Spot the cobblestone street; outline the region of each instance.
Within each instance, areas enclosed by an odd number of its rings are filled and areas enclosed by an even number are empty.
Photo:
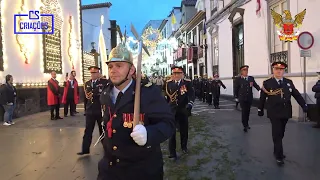
[[[240,116],[240,111],[234,110],[234,103],[226,100],[221,100],[221,109],[217,110],[201,102],[197,101],[193,111],[193,115],[190,120],[190,136],[189,155],[180,156],[178,162],[173,162],[167,158],[167,143],[163,143],[166,180],[189,179],[246,180],[299,180],[304,179],[317,180],[320,175],[318,170],[320,165],[320,157],[318,153],[320,149],[319,141],[320,131],[311,128],[309,123],[303,123],[289,122],[284,140],[284,151],[287,157],[284,167],[279,168],[275,163],[272,153],[273,148],[272,143],[270,122],[265,118],[259,118],[256,114],[256,109],[252,108],[250,124],[252,129],[246,134],[242,131]],[[96,178],[97,172],[97,165],[103,153],[101,145],[91,148],[91,156],[78,157],[75,153],[80,150],[84,126],[84,118],[81,106],[78,108],[81,113],[74,117],[68,117],[58,121],[51,121],[47,112],[40,113],[22,118],[16,119],[16,125],[9,127],[0,126],[0,141],[2,145],[0,152],[0,166],[1,180],[52,180],[61,179],[72,180],[79,179],[92,180]],[[97,139],[98,132],[96,130],[93,141]]]

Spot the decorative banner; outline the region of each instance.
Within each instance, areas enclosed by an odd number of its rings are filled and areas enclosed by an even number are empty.
[[[285,10],[283,11],[284,15],[284,17],[273,10],[271,8],[271,15],[273,18],[275,26],[283,30],[277,32],[281,41],[290,42],[297,40],[298,36],[300,32],[293,29],[298,28],[301,26],[304,19],[306,13],[306,9],[305,9],[301,12],[295,16],[295,19],[293,19],[289,10]]]
[[[142,35],[142,38],[143,42],[151,52],[155,50],[158,44],[162,39],[163,38],[161,32],[157,29],[153,29],[151,26],[147,28]]]

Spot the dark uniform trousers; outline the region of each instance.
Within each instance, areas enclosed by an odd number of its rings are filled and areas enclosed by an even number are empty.
[[[202,101],[205,102],[206,102],[208,94],[207,93],[207,85],[208,81],[207,80],[203,80],[201,83],[201,87],[202,97]]]
[[[208,93],[207,102],[210,106],[212,103],[213,96],[211,92]]]
[[[248,121],[249,122],[250,113],[252,102],[253,101],[240,101],[240,105],[242,110],[242,121],[243,127],[248,127],[249,125]]]
[[[214,94],[213,99],[213,103],[215,107],[218,107],[219,105],[219,99],[220,95]]]
[[[187,110],[184,108],[179,108],[176,110],[175,117],[175,122],[177,127],[179,127],[180,133],[180,137],[181,149],[187,149],[188,135],[188,117]],[[169,142],[169,151],[171,155],[175,155],[176,151],[176,130],[173,135],[173,136],[170,137]]]
[[[75,111],[74,95],[74,89],[72,88],[68,88],[66,103],[64,105],[64,115],[67,115],[68,113],[68,109],[70,106],[70,115],[74,115]]]
[[[138,180],[163,180],[163,159],[160,144],[169,138],[173,133],[175,129],[173,121],[173,115],[168,105],[160,94],[160,92],[158,88],[150,84],[144,85],[141,87],[140,122],[142,122],[147,131],[147,142],[143,147],[136,144],[130,135],[132,133],[133,127],[126,126],[125,122],[131,123],[133,119],[134,103],[134,98],[135,82],[134,80],[130,86],[123,94],[119,93],[114,104],[110,95],[114,86],[111,85],[105,88],[101,94],[100,101],[104,111],[104,115],[103,119],[105,123],[106,133],[106,137],[103,141],[104,152],[104,156],[98,164],[98,180],[127,180],[131,179]],[[122,96],[120,100],[120,95]]]
[[[250,76],[248,76],[247,79],[241,77],[237,77],[235,80],[235,97],[238,98],[239,98],[239,102],[242,110],[242,123],[245,128],[249,126],[248,123],[250,114],[251,104],[252,106],[253,96],[252,87],[255,87],[259,92],[260,88],[259,85],[255,82],[254,77]]]
[[[282,141],[284,137],[285,130],[288,119],[292,117],[292,113],[291,96],[293,96],[301,107],[306,111],[306,104],[303,98],[299,92],[295,87],[292,81],[283,77],[283,83],[278,83],[276,79],[272,78],[264,81],[263,84],[263,88],[260,95],[260,101],[259,108],[262,112],[266,103],[267,111],[268,115],[266,116],[270,119],[272,126],[272,137],[274,145],[274,154],[277,159],[283,159],[283,148]],[[272,94],[269,92],[277,92],[280,88],[282,91],[278,93]]]
[[[100,136],[102,133],[102,123],[101,125],[102,119],[102,112],[100,101],[100,95],[102,90],[105,85],[107,85],[107,80],[103,79],[99,79],[101,80],[97,80],[93,85],[92,80],[86,82],[85,85],[87,88],[86,92],[92,91],[93,95],[93,99],[91,100],[87,100],[86,109],[86,125],[83,138],[82,151],[82,152],[87,153],[91,152],[90,151],[90,147],[92,140],[92,134],[94,130],[95,124],[97,122],[99,130]]]

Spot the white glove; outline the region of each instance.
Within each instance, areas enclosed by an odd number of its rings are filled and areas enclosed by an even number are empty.
[[[136,143],[140,146],[144,146],[146,144],[147,140],[147,133],[146,129],[143,125],[139,124],[135,126],[132,133],[130,135]]]
[[[12,103],[7,103],[7,105],[12,106],[14,104]]]
[[[239,102],[239,99],[237,98],[234,99],[236,100],[234,101]]]

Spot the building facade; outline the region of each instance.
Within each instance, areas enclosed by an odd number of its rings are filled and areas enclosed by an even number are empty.
[[[261,85],[264,80],[270,77],[271,71],[270,64],[276,60],[285,61],[288,65],[288,71],[285,76],[293,80],[298,90],[303,94],[303,62],[299,52],[299,48],[296,41],[292,42],[293,43],[280,41],[278,35],[276,26],[273,24],[273,20],[270,11],[272,9],[281,15],[284,10],[289,10],[293,17],[305,9],[308,9],[302,25],[299,29],[300,32],[304,31],[308,31],[313,34],[315,41],[312,51],[312,57],[307,58],[307,79],[306,83],[307,87],[307,95],[306,101],[310,104],[314,104],[315,100],[311,89],[316,80],[316,72],[320,70],[320,47],[316,40],[320,38],[320,25],[316,23],[316,18],[319,13],[316,7],[319,7],[320,1],[276,0],[267,1],[261,0],[261,9],[256,14],[257,1],[243,0],[236,1],[234,0],[226,0],[221,2],[216,0],[214,1],[205,0],[206,7],[211,7],[206,10],[208,33],[208,47],[209,51],[208,62],[212,62],[212,66],[208,66],[208,72],[212,71],[214,65],[218,66],[218,71],[222,80],[227,87],[227,91],[225,95],[233,96],[233,77],[239,74],[239,67],[245,64],[250,65],[249,74],[256,78],[257,83]],[[301,117],[302,113],[295,101],[292,100],[294,109],[293,113],[294,117]],[[254,94],[255,98],[259,98],[259,92],[255,91]]]
[[[15,0],[7,1],[1,0],[1,43],[0,78],[3,83],[6,74],[10,74],[14,77],[14,82],[18,90],[18,98],[16,114],[26,114],[34,112],[38,112],[46,108],[46,90],[47,82],[51,77],[50,72],[57,71],[57,80],[62,84],[66,74],[73,70],[77,71],[77,77],[79,84],[83,84],[82,78],[82,70],[81,23],[80,10],[81,4],[80,0],[71,0],[67,1],[59,0],[29,0],[29,1]],[[29,10],[38,10],[42,14],[53,14],[55,18],[53,24],[51,20],[44,19],[48,24],[48,31],[54,27],[54,34],[15,34],[13,29],[18,23],[13,21],[14,14],[29,14]],[[26,32],[26,29],[22,29],[20,25],[20,29],[16,32]],[[20,19],[18,16],[17,21],[29,21],[29,19]]]

